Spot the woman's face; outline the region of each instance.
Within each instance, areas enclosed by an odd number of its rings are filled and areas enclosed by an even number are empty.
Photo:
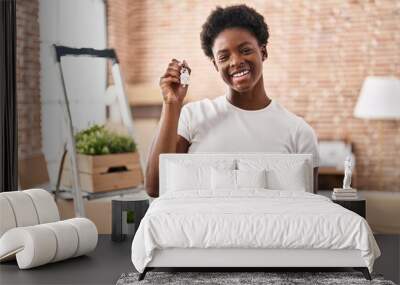
[[[230,28],[222,31],[215,39],[213,47],[213,51],[214,59],[212,60],[215,67],[220,74],[223,80],[233,89],[239,92],[243,92],[251,90],[262,77],[262,63],[265,58],[267,58],[267,54],[265,46],[260,46],[256,38],[248,31],[242,28]]]

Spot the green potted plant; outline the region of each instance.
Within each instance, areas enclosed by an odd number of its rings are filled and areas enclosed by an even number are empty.
[[[135,212],[131,210],[128,210],[126,213],[127,217],[126,221],[127,225],[127,233],[125,234],[133,236],[135,233],[136,228],[135,219]]]
[[[138,153],[136,144],[132,138],[109,131],[104,125],[95,125],[78,133],[75,137],[79,175],[81,184],[82,190],[90,192],[97,192],[110,191],[134,187],[143,183],[143,177]],[[64,166],[62,184],[67,187],[71,187],[71,170],[68,158]]]

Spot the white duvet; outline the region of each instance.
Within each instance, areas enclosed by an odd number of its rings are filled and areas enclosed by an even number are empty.
[[[260,189],[239,190],[241,191],[221,191],[214,193],[187,191],[166,193],[161,197],[154,200],[141,222],[132,244],[132,261],[136,269],[141,273],[152,258],[155,249],[176,248],[259,248],[344,249],[359,249],[371,273],[374,261],[379,256],[380,252],[368,223],[360,216],[334,203],[325,197],[305,192],[283,191]]]

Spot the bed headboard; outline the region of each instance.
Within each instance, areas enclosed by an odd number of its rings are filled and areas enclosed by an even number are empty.
[[[306,191],[312,193],[313,191],[313,171],[312,154],[287,154],[265,153],[205,153],[187,154],[178,153],[168,154],[161,154],[159,161],[159,194],[162,195],[167,191],[166,187],[168,180],[167,171],[170,163],[179,163],[186,162],[195,164],[210,165],[221,160],[226,161],[232,161],[236,167],[237,166],[237,162],[244,159],[247,160],[261,161],[270,165],[285,164],[289,165],[293,163],[304,162],[306,177]]]

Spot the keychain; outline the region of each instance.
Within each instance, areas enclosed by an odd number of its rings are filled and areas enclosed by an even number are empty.
[[[190,84],[189,83],[190,75],[188,69],[186,67],[182,67],[180,71],[180,82],[183,87]]]

